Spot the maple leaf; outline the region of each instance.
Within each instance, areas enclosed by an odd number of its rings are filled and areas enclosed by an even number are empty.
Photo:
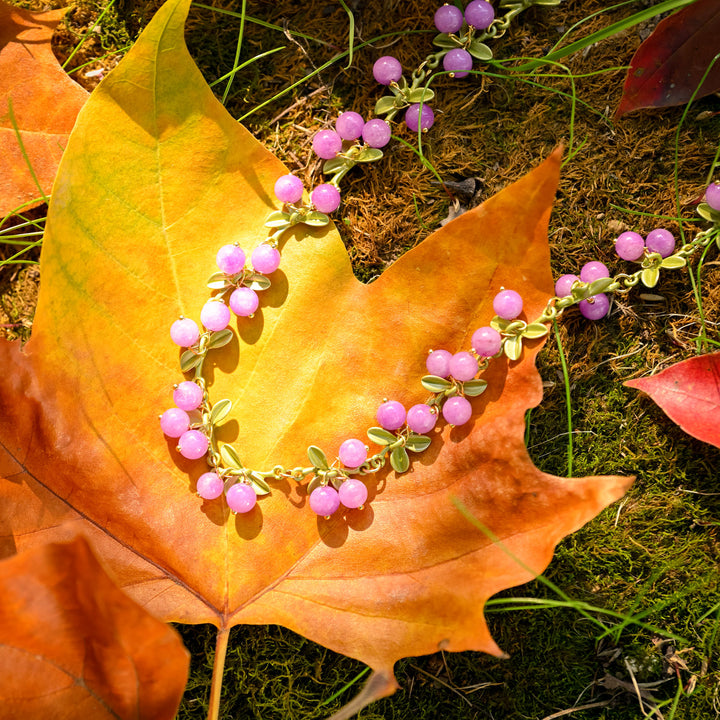
[[[77,115],[89,94],[71,79],[61,68],[52,52],[51,39],[53,31],[65,13],[66,9],[37,13],[19,9],[0,0],[0,115],[0,217],[17,207],[38,198],[40,191],[33,177],[33,171],[44,194],[49,194],[64,147]],[[12,120],[11,111],[14,116],[22,143],[28,159],[24,157]]]
[[[64,720],[83,719],[171,720],[175,715],[183,692],[189,665],[189,657],[177,632],[148,614],[115,586],[92,554],[86,540],[79,538],[69,543],[53,543],[35,548],[0,562],[0,684],[4,717],[57,718],[61,707]]]
[[[696,99],[720,90],[720,63],[712,63],[717,51],[717,38],[720,31],[720,8],[716,0],[697,0],[661,21],[650,35],[640,46],[633,57],[625,79],[623,94],[615,114],[616,118],[638,109],[653,107],[666,107],[687,103],[697,90]]]
[[[645,392],[666,413],[669,418],[691,436],[720,448],[720,425],[718,421],[720,409],[720,352],[693,357],[675,364],[652,376],[624,382],[625,385]]]
[[[541,401],[542,387],[533,363],[541,343],[528,343],[519,362],[495,361],[484,375],[490,386],[474,403],[474,418],[465,427],[436,429],[432,444],[404,475],[385,471],[369,478],[370,500],[366,507],[326,520],[311,513],[304,489],[284,479],[247,515],[231,516],[222,501],[202,501],[192,492],[204,463],[183,460],[160,431],[156,417],[170,404],[173,383],[179,381],[178,350],[169,342],[169,325],[181,314],[195,317],[208,296],[204,284],[219,246],[236,241],[248,251],[265,239],[264,219],[276,206],[271,187],[287,169],[224,111],[187,53],[182,33],[189,0],[171,0],[162,7],[128,55],[92,94],[70,139],[54,188],[41,261],[42,282],[32,338],[25,346],[0,342],[0,467],[6,480],[0,487],[0,536],[6,553],[83,532],[126,592],[160,619],[218,625],[220,648],[233,625],[279,623],[332,649],[368,663],[375,672],[354,708],[394,690],[393,664],[398,658],[446,649],[502,653],[490,635],[483,614],[484,600],[500,590],[526,581],[547,567],[556,543],[624,493],[631,480],[619,477],[564,479],[541,473],[532,463],[523,444],[525,410]],[[559,175],[558,151],[526,177],[421,242],[369,286],[356,281],[339,235],[332,227],[288,234],[282,243],[283,262],[253,319],[237,319],[237,338],[206,363],[211,397],[232,399],[234,408],[220,438],[238,448],[246,467],[262,469],[302,462],[309,444],[320,444],[331,457],[346,437],[363,437],[385,395],[409,405],[427,399],[420,383],[428,348],[466,349],[473,330],[492,319],[492,299],[501,286],[522,290],[528,320],[538,315],[552,292],[546,229]],[[458,512],[458,501],[504,544],[503,548]]]

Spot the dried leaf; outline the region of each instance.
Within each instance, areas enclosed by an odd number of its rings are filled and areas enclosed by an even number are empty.
[[[15,117],[23,144],[33,170],[44,192],[49,195],[62,153],[78,113],[89,94],[71,79],[61,68],[51,50],[51,39],[53,31],[65,13],[66,9],[37,13],[19,9],[0,0],[0,217],[20,205],[40,196],[40,192],[33,178],[23,154],[10,118],[10,103]]]
[[[8,718],[41,718],[86,719],[171,720],[175,717],[188,675],[189,657],[176,631],[151,616],[116,587],[91,552],[86,540],[79,538],[71,542],[42,545],[0,562],[0,694],[3,703],[2,716]]]
[[[650,36],[641,44],[632,59],[626,78],[622,97],[615,114],[617,118],[640,108],[675,106],[688,102],[699,85],[718,50],[717,39],[720,35],[720,4],[715,0],[697,0],[661,21]],[[699,98],[720,90],[720,62],[715,62],[695,97]]]
[[[328,647],[368,663],[376,671],[359,701],[366,702],[394,690],[393,663],[402,656],[468,648],[500,654],[482,615],[485,600],[501,589],[524,582],[547,566],[556,543],[624,493],[629,478],[557,478],[538,471],[523,444],[525,410],[541,401],[542,387],[533,361],[541,342],[527,343],[518,361],[495,360],[483,376],[489,387],[474,403],[473,420],[462,428],[437,427],[432,444],[404,476],[386,469],[366,478],[371,493],[366,508],[324,520],[311,513],[304,488],[283,477],[249,515],[232,516],[222,501],[203,501],[194,494],[194,482],[207,466],[180,458],[158,427],[157,414],[170,404],[180,352],[168,340],[169,325],[178,315],[196,316],[206,299],[205,278],[220,245],[236,241],[249,252],[261,241],[265,215],[275,209],[272,186],[287,170],[223,110],[186,52],[182,33],[189,0],[170,0],[158,13],[128,55],[92,95],[71,137],[51,204],[42,259],[42,282],[32,339],[24,346],[0,342],[0,467],[9,481],[0,484],[0,530],[6,553],[65,535],[67,522],[84,531],[131,595],[163,620],[213,623],[223,630],[241,623],[280,623]],[[521,289],[528,317],[538,315],[553,292],[546,228],[559,177],[559,151],[527,176],[417,245],[370,286],[355,280],[344,245],[333,227],[298,227],[281,240],[283,280],[264,291],[256,318],[236,320],[240,341],[215,352],[208,387],[212,398],[229,398],[234,405],[219,439],[238,448],[246,467],[265,471],[276,465],[304,464],[308,446],[316,444],[332,457],[346,437],[363,437],[388,393],[408,407],[428,397],[420,383],[428,348],[465,349],[473,330],[490,322],[493,296],[503,286]],[[532,570],[522,568],[457,511],[456,498]],[[102,188],[97,197],[88,197],[86,187]]]
[[[642,391],[649,395],[668,416],[674,422],[689,434],[698,439],[716,446],[720,448],[720,352],[691,358],[680,362],[650,377],[627,381],[625,385]]]

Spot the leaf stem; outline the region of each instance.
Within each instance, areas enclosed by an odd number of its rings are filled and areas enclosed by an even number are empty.
[[[229,628],[223,626],[217,630],[216,645],[209,702],[207,720],[218,720],[223,677],[229,637]]]

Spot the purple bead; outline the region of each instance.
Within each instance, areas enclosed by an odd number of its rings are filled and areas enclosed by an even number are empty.
[[[350,478],[341,485],[338,491],[339,499],[341,504],[350,509],[360,508],[366,502],[368,495],[368,489],[360,479]]]
[[[221,247],[218,251],[216,257],[216,263],[219,269],[224,273],[228,275],[234,275],[240,272],[244,266],[246,258],[244,251],[236,245],[229,244]]]
[[[597,320],[606,316],[608,312],[610,303],[607,295],[601,293],[585,300],[579,302],[579,308],[582,315],[588,319],[593,320]]]
[[[205,328],[211,331],[215,332],[223,330],[228,326],[231,318],[230,310],[222,301],[210,300],[203,306],[200,316],[201,321]]]
[[[395,58],[391,56],[383,56],[376,61],[373,66],[373,75],[376,81],[383,85],[388,85],[399,80],[402,75],[402,68],[400,62]]]
[[[501,290],[493,300],[493,308],[496,314],[501,318],[507,320],[512,320],[519,316],[523,308],[523,302],[522,298],[516,291],[510,290]]]
[[[279,178],[275,183],[274,190],[276,196],[282,203],[296,203],[302,198],[303,190],[303,184],[301,180],[292,174],[287,174]]]
[[[664,258],[670,256],[673,252],[675,248],[675,237],[667,229],[658,228],[653,230],[647,235],[645,243],[648,251],[658,253]]]
[[[467,76],[473,65],[473,57],[465,50],[461,48],[456,48],[449,51],[443,58],[443,66],[445,70],[452,73],[455,78],[462,78]]]
[[[608,268],[601,262],[597,261],[590,261],[582,266],[580,273],[581,282],[590,283],[602,278],[608,278],[610,275]]]
[[[413,406],[408,410],[407,417],[407,425],[412,432],[423,434],[428,432],[433,429],[437,421],[438,417],[427,404],[418,404]]]
[[[409,129],[416,133],[420,127],[423,130],[428,130],[434,123],[434,114],[430,106],[426,103],[422,105],[422,111],[419,102],[409,106],[405,114],[405,121]]]
[[[189,429],[190,421],[189,417],[185,411],[179,408],[172,408],[165,411],[160,418],[161,429],[166,436],[173,438],[178,438]]]
[[[329,130],[320,130],[313,138],[312,144],[314,152],[322,159],[333,159],[342,149],[342,139],[335,131]]]
[[[387,122],[379,118],[368,120],[363,129],[362,136],[364,141],[369,147],[378,148],[384,147],[389,141],[391,137],[391,127]]]
[[[224,481],[214,472],[206,472],[198,478],[196,489],[199,496],[207,500],[212,500],[218,498],[223,493],[224,487]]]
[[[446,400],[442,408],[442,413],[445,420],[450,424],[456,426],[466,423],[470,418],[472,414],[472,407],[469,401],[465,398],[461,396],[454,396]]]
[[[203,457],[207,452],[209,445],[209,440],[203,433],[197,430],[188,430],[180,436],[177,448],[181,455],[188,459],[194,460]]]
[[[330,184],[320,184],[311,192],[311,200],[317,210],[323,213],[332,213],[339,207],[341,200],[341,196],[339,190],[334,186]]]
[[[181,347],[190,347],[198,341],[200,333],[197,324],[192,319],[186,318],[181,318],[173,323],[170,330],[171,338],[173,342]]]
[[[381,427],[389,431],[393,431],[401,428],[404,424],[406,419],[407,413],[403,405],[399,402],[390,400],[383,403],[379,406],[376,416]]]
[[[252,267],[258,272],[264,274],[270,274],[279,268],[281,257],[279,251],[271,245],[264,243],[255,248],[251,256]]]
[[[492,23],[495,17],[495,13],[492,5],[484,0],[473,0],[465,7],[465,21],[471,26],[483,30],[488,28]]]
[[[615,250],[618,256],[624,260],[633,261],[637,260],[643,256],[645,248],[645,242],[642,236],[635,232],[627,231],[618,236],[615,242]]]
[[[365,122],[363,118],[359,113],[352,111],[347,111],[340,114],[335,122],[336,131],[341,138],[345,140],[355,140],[361,137]]]
[[[555,284],[555,292],[556,296],[562,298],[571,295],[571,291],[572,285],[580,280],[579,276],[572,274],[564,274],[558,278]]]
[[[315,489],[310,495],[309,501],[311,509],[318,515],[327,517],[331,515],[339,508],[340,502],[340,498],[338,493],[332,486],[322,486]]]
[[[450,375],[450,359],[452,358],[452,354],[445,350],[434,350],[429,353],[426,360],[426,366],[430,374],[440,377],[445,378]]]
[[[707,187],[705,195],[705,201],[714,211],[720,211],[720,184],[714,182]]]
[[[468,381],[472,379],[477,375],[479,368],[477,360],[471,353],[462,351],[453,355],[450,361],[450,373],[452,377],[460,382]]]
[[[475,331],[471,339],[471,345],[475,352],[482,357],[491,357],[497,354],[500,350],[502,343],[502,337],[495,329],[489,326],[484,326]]]
[[[363,442],[357,439],[347,439],[340,445],[338,456],[343,465],[348,468],[359,468],[367,459],[367,449]]]
[[[229,304],[232,311],[237,315],[241,317],[249,317],[256,311],[259,305],[259,299],[257,293],[250,288],[245,287],[241,287],[234,290],[229,299]]]
[[[439,32],[444,33],[455,33],[461,29],[463,22],[463,13],[457,6],[446,4],[436,10],[434,17],[434,23]]]
[[[201,405],[203,398],[203,390],[198,384],[192,381],[182,381],[173,392],[173,400],[178,408],[185,411],[189,411],[197,409]]]
[[[243,483],[236,483],[226,490],[226,501],[230,509],[235,512],[242,513],[246,513],[252,510],[256,506],[257,498],[255,491],[250,485]]]

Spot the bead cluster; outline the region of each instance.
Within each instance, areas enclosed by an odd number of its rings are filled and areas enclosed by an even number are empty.
[[[574,304],[586,318],[601,319],[609,310],[608,292],[626,292],[640,281],[650,288],[657,283],[660,269],[683,267],[689,254],[717,239],[720,228],[720,184],[709,185],[699,213],[714,224],[675,254],[675,238],[666,230],[657,228],[645,238],[633,232],[623,233],[614,243],[620,258],[642,263],[637,273],[611,278],[607,266],[595,260],[584,265],[579,275],[564,275],[556,281],[555,294],[539,317],[530,323],[520,319],[524,300],[516,290],[503,288],[493,299],[494,319],[473,333],[470,350],[453,353],[443,349],[431,350],[426,359],[428,374],[420,382],[431,397],[406,409],[398,400],[384,400],[375,413],[378,425],[368,429],[367,436],[380,449],[369,456],[369,447],[359,438],[344,439],[332,464],[318,446],[307,448],[309,465],[286,468],[280,464],[267,471],[245,468],[238,452],[231,444],[218,445],[215,431],[231,411],[231,400],[223,399],[211,404],[203,375],[203,364],[210,351],[224,347],[232,338],[231,317],[252,318],[260,303],[259,292],[271,286],[269,277],[280,266],[279,237],[297,223],[321,228],[331,222],[327,214],[337,210],[341,202],[339,182],[356,164],[377,161],[392,135],[391,122],[399,111],[405,108],[404,121],[411,132],[427,131],[434,123],[434,114],[428,103],[435,95],[427,85],[442,59],[444,71],[460,79],[472,70],[473,59],[489,60],[493,52],[481,41],[504,33],[511,18],[534,3],[530,0],[515,3],[501,0],[500,7],[510,7],[503,18],[497,20],[492,5],[484,0],[472,0],[463,11],[446,3],[435,12],[435,25],[440,33],[433,42],[442,49],[429,57],[412,74],[410,83],[403,78],[401,63],[391,55],[379,58],[372,69],[375,79],[393,94],[378,99],[374,114],[383,116],[366,121],[356,112],[342,112],[335,121],[335,130],[322,130],[313,137],[313,151],[324,161],[323,172],[332,178],[311,190],[309,206],[303,203],[303,182],[291,173],[278,178],[273,189],[283,208],[268,215],[265,225],[275,232],[252,252],[249,265],[244,251],[237,244],[220,247],[216,257],[218,271],[209,278],[208,287],[216,293],[200,310],[200,326],[190,318],[181,317],[169,328],[172,341],[183,350],[179,361],[182,373],[194,372],[193,378],[174,385],[173,406],[160,415],[160,427],[166,436],[177,440],[176,451],[187,460],[205,459],[211,469],[198,477],[197,494],[207,502],[224,497],[231,512],[248,513],[256,506],[257,497],[270,493],[270,482],[284,478],[303,483],[312,510],[318,515],[328,518],[340,509],[363,508],[369,492],[361,477],[381,470],[388,463],[397,474],[410,470],[410,454],[424,451],[431,443],[430,433],[441,418],[450,426],[464,425],[473,417],[470,399],[484,392],[488,383],[480,377],[492,358],[520,359],[524,341],[546,336],[549,323]]]

